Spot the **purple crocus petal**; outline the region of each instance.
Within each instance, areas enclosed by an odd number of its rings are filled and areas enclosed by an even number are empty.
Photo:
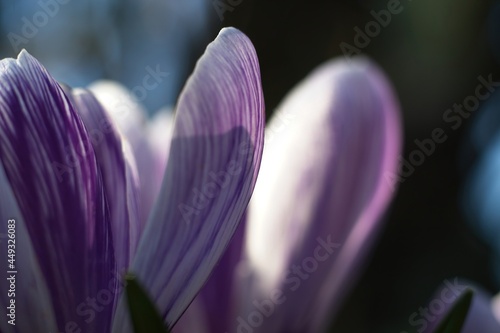
[[[235,305],[239,301],[233,298],[238,294],[236,291],[238,287],[238,276],[240,272],[246,224],[245,221],[242,221],[220,261],[215,268],[213,273],[199,295],[207,312],[208,326],[211,332],[225,332],[230,330],[232,323],[228,321],[234,318],[235,313]]]
[[[147,114],[145,109],[141,105],[135,96],[123,86],[113,81],[97,81],[88,87],[105,109],[116,125],[118,130],[129,143],[132,149],[136,162],[139,178],[141,191],[140,202],[141,226],[144,226],[149,216],[159,191],[159,185],[162,179],[158,176],[157,169],[158,159],[148,137],[148,131]],[[164,142],[165,151],[168,151],[168,146],[169,140]]]
[[[0,72],[0,159],[24,220],[33,248],[49,292],[59,331],[69,330],[79,326],[83,332],[105,332],[109,330],[113,306],[103,306],[100,312],[93,311],[91,316],[87,310],[83,316],[77,314],[89,309],[89,305],[85,303],[89,298],[102,297],[103,290],[110,293],[116,290],[116,283],[111,276],[115,271],[115,265],[108,211],[102,183],[89,137],[81,120],[61,88],[35,59],[23,50],[17,60],[9,59],[2,61],[3,68]]]
[[[419,316],[415,318],[416,329],[420,332],[425,333],[433,333],[444,319],[465,289],[466,287],[474,290],[473,298],[465,321],[462,328],[461,333],[496,333],[500,332],[500,323],[494,313],[494,304],[490,294],[474,284],[455,278],[453,281],[448,280],[444,284],[436,293],[425,309],[427,309],[427,317]]]
[[[197,297],[190,305],[186,311],[181,317],[175,326],[172,330],[173,333],[214,333],[220,331],[214,331],[211,329],[209,329],[209,322],[207,316],[207,310],[204,303]],[[224,330],[219,332],[225,332]],[[222,319],[226,317],[222,317]]]
[[[161,314],[169,325],[175,324],[205,282],[226,248],[241,220],[253,190],[261,160],[264,125],[264,108],[259,69],[256,53],[249,39],[241,32],[233,28],[224,28],[198,62],[181,95],[178,105],[169,157],[160,195],[140,242],[138,252],[132,268],[155,302]],[[127,317],[122,314],[115,321],[115,332],[126,332],[122,325]]]
[[[16,315],[14,325],[8,323],[12,317],[5,317],[0,322],[0,332],[9,333],[56,332],[55,318],[46,285],[33,250],[26,228],[25,223],[4,172],[2,165],[0,163],[0,218],[2,222],[0,226],[0,252],[6,256],[0,262],[0,268],[3,272],[16,271],[20,274],[15,274],[15,298],[10,292],[10,281],[6,279],[10,274],[0,280],[0,308],[5,309],[11,307],[10,300],[14,298]],[[15,250],[15,260],[10,268],[8,249]],[[12,218],[16,227],[9,232],[15,236],[9,237],[8,222]],[[24,321],[23,318],[30,318]],[[6,310],[9,315],[10,310]]]
[[[238,285],[240,272],[245,269],[244,261],[242,261],[243,248],[246,224],[243,220],[238,227],[229,245],[221,259],[214,269],[212,274],[195,299],[183,315],[175,327],[174,332],[187,332],[193,318],[202,317],[209,332],[227,332],[231,330],[232,321],[237,314],[235,306],[240,300],[234,299],[238,294],[237,289],[242,286]]]
[[[273,301],[275,308],[271,317],[258,325],[261,332],[319,332],[332,308],[336,308],[345,292],[353,282],[361,260],[365,257],[380,226],[379,222],[392,196],[393,183],[386,180],[387,175],[395,176],[401,140],[398,106],[390,86],[378,68],[367,59],[353,59],[350,65],[342,60],[331,61],[316,70],[288,95],[267,128],[263,164],[249,210],[248,233],[246,250],[253,272],[253,293],[242,297],[248,301],[241,312],[245,321],[255,309],[255,302]],[[258,322],[258,318],[249,318]]]
[[[96,99],[89,91],[81,89],[72,90],[73,100],[79,114],[85,125],[95,153],[100,172],[103,176],[105,193],[109,204],[111,227],[118,272],[124,272],[128,269],[136,250],[140,234],[139,211],[139,188],[137,172],[133,156],[127,142],[121,139],[109,117]]]

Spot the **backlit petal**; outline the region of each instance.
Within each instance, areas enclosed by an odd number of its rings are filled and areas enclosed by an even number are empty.
[[[136,162],[141,192],[140,201],[141,226],[143,227],[151,212],[154,202],[157,197],[161,180],[156,171],[158,158],[155,155],[156,152],[150,143],[148,136],[148,124],[146,111],[132,93],[123,86],[118,83],[111,81],[98,81],[89,86],[89,89],[103,106],[116,126],[118,131],[122,136],[130,144]],[[164,143],[165,151],[168,151],[169,140]]]
[[[24,220],[35,253],[49,291],[59,331],[63,331],[74,324],[85,332],[105,332],[109,329],[113,307],[113,297],[107,298],[110,302],[93,315],[78,315],[88,306],[85,302],[90,298],[100,297],[103,290],[110,294],[116,291],[115,264],[107,205],[100,174],[98,170],[93,149],[83,123],[61,88],[35,59],[23,50],[16,61],[12,59],[3,60],[0,75],[0,159]]]
[[[401,139],[398,106],[391,88],[384,76],[376,66],[366,59],[353,59],[351,65],[339,59],[327,63],[316,70],[291,92],[280,107],[266,130],[266,141],[261,173],[249,209],[247,251],[254,274],[252,278],[255,289],[245,297],[247,303],[243,310],[243,319],[254,310],[253,300],[270,300],[277,291],[286,302],[276,308],[271,320],[265,320],[258,330],[264,332],[289,332],[322,331],[317,326],[322,326],[341,301],[342,297],[353,282],[362,261],[373,242],[380,226],[380,221],[392,195],[394,182],[388,180],[396,178],[397,159],[400,149]]]
[[[253,46],[247,37],[236,29],[223,29],[215,41],[209,45],[183,90],[178,104],[170,153],[160,195],[140,243],[138,253],[132,269],[148,290],[168,324],[174,324],[199,291],[223,253],[240,222],[253,190],[260,164],[263,140],[264,118],[264,107],[258,62]],[[121,326],[115,326],[115,332],[125,332]]]
[[[46,332],[56,332],[55,315],[53,311],[44,277],[41,272],[26,228],[24,219],[21,214],[10,185],[7,180],[2,166],[0,164],[0,220],[0,242],[1,252],[5,256],[0,262],[0,269],[4,272],[15,271],[15,287],[11,292],[10,281],[6,279],[11,273],[7,273],[6,278],[0,279],[0,305],[3,310],[11,306],[11,299],[15,301],[15,317],[5,317],[0,322],[0,332],[7,333],[30,333],[39,331]],[[8,224],[15,226],[9,232]],[[15,325],[9,323],[13,318]],[[14,220],[12,224],[7,221]],[[6,314],[11,314],[8,309]],[[30,318],[24,321],[23,318]],[[10,249],[12,254],[8,254]]]
[[[141,229],[139,210],[139,185],[135,161],[127,141],[123,140],[117,133],[113,123],[100,104],[90,92],[80,89],[76,89],[72,92],[74,102],[79,114],[85,125],[95,152],[98,165],[104,181],[104,187],[109,206],[115,256],[118,272],[126,272],[135,253]]]

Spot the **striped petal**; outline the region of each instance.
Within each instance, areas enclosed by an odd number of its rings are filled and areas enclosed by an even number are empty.
[[[258,61],[253,46],[247,37],[236,29],[226,28],[218,36],[198,62],[193,75],[189,78],[178,103],[173,136],[161,193],[141,239],[136,259],[132,268],[148,291],[168,324],[173,326],[203,285],[231,239],[246,208],[253,190],[260,164],[263,140],[264,108]],[[115,321],[114,332],[126,332],[122,313]]]
[[[195,299],[181,318],[174,329],[174,333],[188,332],[191,328],[193,320],[204,323],[204,326],[208,332],[226,332],[230,331],[233,319],[237,314],[235,306],[240,301],[234,298],[239,294],[237,290],[242,287],[239,283],[242,279],[239,278],[240,274],[245,272],[245,263],[242,258],[246,224],[243,220],[239,226],[229,245],[221,259],[214,269],[212,274]]]
[[[392,196],[392,182],[387,181],[386,176],[395,174],[401,139],[398,107],[390,85],[377,67],[366,59],[355,59],[350,65],[340,60],[329,62],[315,71],[288,95],[267,128],[265,149],[262,168],[249,211],[246,251],[254,274],[251,278],[253,286],[252,294],[242,297],[248,301],[242,311],[242,319],[252,321],[256,331],[269,332],[319,332],[330,314],[335,310],[356,276],[361,260],[365,258],[380,227],[380,221]],[[272,317],[258,325],[259,319],[250,314],[256,310],[256,302],[272,302],[274,307]]]
[[[111,120],[102,107],[92,94],[85,90],[77,89],[72,92],[74,104],[87,129],[96,157],[100,172],[103,176],[105,193],[109,204],[111,227],[118,272],[125,272],[128,268],[135,253],[140,235],[139,210],[139,184],[135,161],[128,143],[119,136]]]
[[[89,137],[81,120],[61,88],[35,59],[23,50],[17,60],[9,59],[2,61],[3,71],[0,71],[0,159],[24,220],[33,248],[49,292],[58,327],[62,331],[79,327],[84,332],[105,332],[109,330],[113,307],[109,303],[112,293],[116,291],[116,280],[112,275],[115,271],[115,265],[107,204],[99,171]],[[86,303],[97,297],[107,304],[97,304],[99,312]]]
[[[0,220],[0,246],[3,257],[0,261],[0,269],[10,277],[9,271],[15,271],[15,290],[11,290],[10,281],[5,278],[0,279],[0,305],[2,309],[8,309],[6,315],[0,322],[0,332],[9,333],[56,332],[55,317],[45,281],[41,272],[30,241],[23,216],[20,211],[9,183],[6,178],[2,165],[0,165]],[[11,298],[15,303],[15,317],[10,316]],[[15,251],[15,256],[11,257],[7,256],[9,248]],[[11,223],[14,227],[9,230],[8,226],[11,219],[15,221]],[[16,259],[9,263],[8,259]]]

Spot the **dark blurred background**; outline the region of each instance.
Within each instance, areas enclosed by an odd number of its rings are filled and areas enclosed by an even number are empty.
[[[492,293],[497,293],[500,284],[494,273],[494,259],[490,247],[473,232],[463,213],[463,185],[477,156],[464,150],[471,127],[483,107],[472,113],[456,131],[443,121],[445,111],[474,93],[480,75],[500,80],[500,8],[497,1],[473,0],[401,0],[402,11],[392,16],[391,22],[359,50],[380,64],[392,81],[400,100],[404,118],[405,146],[404,159],[417,148],[414,140],[429,139],[434,128],[443,128],[448,136],[447,141],[436,146],[436,151],[402,183],[389,213],[386,227],[364,273],[332,328],[333,332],[415,332],[407,318],[421,306],[426,306],[436,289],[447,279],[459,276],[476,282]],[[33,23],[34,15],[42,9],[40,2],[33,0],[0,0],[0,57],[14,57],[20,48],[25,48],[42,62],[57,79],[73,86],[84,86],[99,78],[110,78],[121,82],[131,89],[140,84],[147,67],[159,66],[170,75],[160,88],[151,92],[143,102],[152,114],[164,105],[173,105],[182,86],[205,47],[216,35],[222,26],[235,26],[247,34],[253,42],[259,55],[268,117],[291,88],[319,64],[333,57],[344,56],[339,45],[343,42],[355,46],[355,26],[364,31],[366,23],[375,20],[370,12],[386,9],[389,1],[301,1],[243,0],[239,1],[187,0],[62,0],[57,13],[28,38],[23,33],[27,19]],[[216,5],[225,2],[225,11]],[[43,17],[38,17],[38,23],[44,23]]]

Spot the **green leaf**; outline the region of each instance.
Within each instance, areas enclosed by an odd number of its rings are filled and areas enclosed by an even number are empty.
[[[128,304],[135,333],[170,333],[170,330],[165,326],[161,317],[158,313],[155,307],[144,290],[138,282],[134,275],[128,274],[125,276],[126,286],[126,293]]]
[[[463,325],[467,316],[472,299],[473,295],[473,291],[471,289],[467,289],[459,298],[455,303],[452,308],[446,316],[441,322],[438,327],[433,333],[460,333]]]

